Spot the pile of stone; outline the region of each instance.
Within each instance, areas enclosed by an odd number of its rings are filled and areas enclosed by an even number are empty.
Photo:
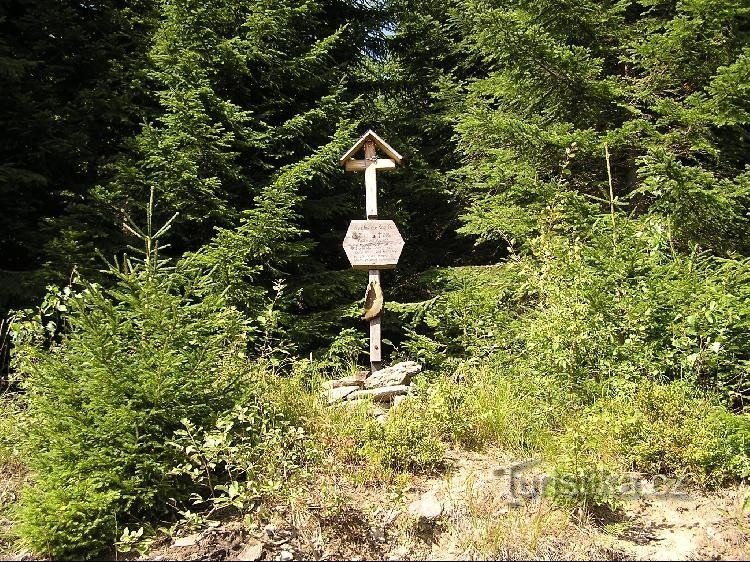
[[[371,374],[367,371],[361,371],[353,376],[335,380],[327,381],[323,384],[323,393],[329,404],[343,403],[356,404],[368,400],[382,404],[396,404],[409,393],[411,378],[422,371],[422,366],[412,361],[406,361],[380,370]]]

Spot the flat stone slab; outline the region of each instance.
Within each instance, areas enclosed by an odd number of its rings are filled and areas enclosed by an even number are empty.
[[[258,560],[262,557],[263,553],[263,544],[256,540],[251,540],[240,552],[237,556],[235,560],[241,561],[245,561],[254,562]]]
[[[364,382],[364,388],[367,389],[381,388],[399,385],[408,385],[412,377],[422,371],[422,366],[413,361],[405,361],[378,371],[370,375]]]
[[[322,383],[322,389],[328,390],[345,386],[357,386],[362,387],[366,378],[369,373],[368,371],[361,371],[353,376],[332,380],[326,381]]]
[[[327,398],[329,405],[334,403],[345,399],[349,395],[355,392],[360,390],[360,386],[340,386],[342,387],[333,388],[327,391]]]
[[[369,398],[377,402],[388,401],[393,397],[406,394],[410,388],[405,385],[394,385],[381,388],[376,388],[356,391],[346,395],[346,400],[355,400]]]
[[[398,395],[400,396],[395,396],[393,399],[393,406],[395,407],[402,403],[407,397],[403,395]]]

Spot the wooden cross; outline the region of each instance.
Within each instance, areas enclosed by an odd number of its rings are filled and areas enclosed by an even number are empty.
[[[353,268],[368,269],[368,291],[375,287],[380,290],[380,269],[395,268],[404,243],[393,221],[378,220],[377,193],[377,170],[390,170],[401,164],[402,156],[372,130],[368,130],[341,158],[340,162],[347,171],[364,171],[365,175],[366,208],[365,221],[352,221],[344,241],[344,246]],[[381,332],[381,314],[370,320],[370,351],[371,371],[379,370],[382,359]],[[364,159],[359,160],[352,157],[364,148]],[[377,158],[378,147],[388,158]]]

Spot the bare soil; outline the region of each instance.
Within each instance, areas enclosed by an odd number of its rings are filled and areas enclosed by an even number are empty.
[[[534,461],[507,458],[501,451],[491,450],[480,453],[453,452],[444,473],[418,476],[396,476],[383,483],[356,483],[355,474],[333,471],[313,475],[295,487],[290,494],[247,515],[231,518],[217,527],[192,534],[186,531],[175,537],[163,536],[156,540],[147,554],[116,555],[119,560],[387,560],[570,559],[618,560],[750,560],[750,487],[740,486],[713,492],[697,489],[657,490],[652,482],[642,481],[638,495],[629,496],[618,511],[598,517],[580,515],[555,506],[544,497],[545,466]],[[13,551],[8,506],[16,500],[26,473],[6,464],[0,480],[0,560],[32,559],[29,553]],[[417,503],[428,496],[439,504],[440,514],[432,520],[420,516]]]
[[[392,560],[557,559],[639,560],[749,559],[750,555],[750,518],[743,504],[750,493],[746,487],[729,488],[713,494],[694,489],[657,493],[645,482],[640,494],[627,500],[621,510],[604,518],[582,517],[551,504],[542,494],[545,473],[540,465],[509,459],[497,450],[480,453],[455,453],[445,475],[397,478],[383,485],[358,485],[340,475],[317,475],[282,502],[200,534],[174,539],[164,538],[142,560],[223,560],[227,559]],[[429,521],[414,513],[414,504],[427,494],[439,501],[443,513]]]

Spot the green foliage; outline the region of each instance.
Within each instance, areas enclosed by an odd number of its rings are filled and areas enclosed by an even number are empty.
[[[142,73],[155,14],[152,2],[133,1],[125,3],[104,0],[93,3],[61,3],[53,1],[11,0],[0,5],[0,76],[4,86],[0,95],[0,126],[4,132],[0,141],[0,199],[7,218],[0,227],[0,277],[0,311],[36,302],[46,283],[68,279],[73,262],[89,264],[94,258],[92,240],[111,231],[111,224],[85,202],[87,192],[96,181],[98,167],[118,153],[124,139],[133,134],[141,118],[145,100]],[[84,219],[96,235],[85,235]]]
[[[332,342],[321,361],[321,366],[332,370],[333,372],[341,375],[348,374],[357,367],[357,358],[367,347],[366,335],[360,330],[349,328],[340,331],[339,335]]]
[[[619,479],[617,474],[613,473],[607,465],[598,461],[589,454],[582,454],[577,446],[568,453],[556,459],[554,468],[545,486],[544,492],[546,497],[550,498],[558,504],[568,507],[577,507],[585,511],[605,507],[615,511],[619,506]],[[574,435],[573,440],[579,446],[583,445],[583,439]]]
[[[307,445],[303,428],[294,424],[268,396],[252,395],[231,410],[221,414],[212,428],[206,430],[196,426],[188,419],[181,420],[184,428],[174,431],[174,440],[170,443],[185,460],[171,471],[172,475],[187,477],[194,484],[188,507],[179,513],[185,517],[192,510],[205,514],[201,518],[207,520],[225,508],[245,509],[262,498],[281,489],[284,483],[295,469],[306,461]]]
[[[441,348],[473,357],[498,353],[514,356],[518,369],[555,378],[567,388],[596,392],[597,384],[611,378],[663,380],[685,379],[722,394],[727,404],[740,408],[747,400],[748,338],[748,279],[750,264],[745,259],[719,259],[698,251],[686,255],[674,251],[664,220],[649,219],[617,222],[617,241],[613,244],[612,231],[605,219],[586,232],[588,241],[549,235],[534,241],[531,256],[515,259],[502,266],[484,269],[459,269],[442,273],[433,282],[442,284],[443,294],[421,315],[412,317],[413,329],[429,340],[422,348],[433,354]]]
[[[526,455],[545,450],[547,444],[557,430],[565,423],[567,412],[579,404],[579,398],[569,393],[552,379],[513,367],[512,361],[497,360],[493,363],[484,362],[473,365],[464,362],[449,379],[441,378],[429,384],[424,380],[418,387],[414,399],[422,402],[425,415],[438,430],[444,440],[470,448],[480,448],[487,445],[495,445],[519,455]]]
[[[226,1],[165,0],[158,3],[161,20],[154,34],[147,74],[159,109],[151,113],[138,136],[132,139],[126,152],[112,165],[111,180],[95,189],[95,199],[126,212],[144,202],[151,185],[159,192],[159,216],[181,213],[171,238],[180,250],[195,250],[212,237],[214,227],[234,228],[242,217],[242,211],[251,210],[243,222],[254,221],[253,208],[260,211],[276,204],[279,211],[298,203],[284,186],[273,185],[279,168],[301,162],[311,149],[329,141],[353,97],[341,83],[343,71],[351,62],[350,42],[358,38],[361,31],[346,30],[346,17],[355,13],[322,1],[295,2],[276,0],[259,3]],[[290,214],[281,212],[273,224],[258,224],[256,228],[273,236],[273,229],[278,223],[290,228],[288,236],[293,238],[295,230]]]
[[[145,203],[152,187],[159,193],[156,215],[160,221],[180,212],[169,235],[173,256],[198,249],[213,238],[215,226],[230,230],[256,219],[254,208],[269,221],[268,209],[297,207],[306,199],[304,215],[281,211],[273,224],[284,227],[288,241],[312,226],[314,239],[327,238],[326,251],[314,261],[329,265],[330,228],[318,221],[342,222],[353,212],[352,178],[345,176],[328,152],[311,168],[305,159],[336,138],[334,153],[351,140],[348,118],[360,92],[361,47],[368,43],[379,10],[352,1],[326,0],[248,2],[172,0],[69,6],[19,0],[1,8],[0,71],[7,83],[0,120],[10,133],[0,147],[4,163],[0,175],[0,194],[13,211],[0,236],[6,254],[0,263],[7,290],[0,293],[0,308],[26,303],[49,281],[66,281],[74,266],[96,281],[96,248],[109,256],[124,249],[122,222]],[[279,184],[279,170],[301,165],[281,180],[304,180],[306,193],[292,193]],[[263,235],[273,236],[273,226],[258,226]],[[296,254],[278,255],[280,264]],[[307,255],[310,245],[299,246]]]
[[[16,517],[15,510],[20,492],[25,482],[27,475],[27,470],[22,455],[22,446],[26,424],[23,400],[6,392],[0,399],[0,472],[3,482],[0,491],[0,552],[10,553],[18,540],[17,531],[14,527]]]
[[[142,260],[125,257],[119,267],[109,267],[116,282],[110,290],[78,278],[75,290],[64,292],[65,298],[58,306],[66,332],[56,339],[43,338],[45,328],[33,319],[16,323],[16,368],[23,374],[28,406],[28,434],[25,445],[35,484],[22,496],[20,534],[33,549],[57,558],[96,557],[113,544],[117,527],[167,512],[170,499],[186,498],[195,484],[177,478],[173,471],[182,459],[168,441],[187,424],[197,427],[211,427],[222,412],[229,412],[248,390],[247,369],[244,358],[245,322],[211,286],[210,278],[183,264],[173,267],[159,256],[158,238],[166,229],[152,235],[150,226],[142,237],[147,248]]]
[[[99,554],[105,552],[108,546],[113,543],[117,528],[116,514],[124,512],[120,494],[99,478],[78,474],[64,475],[57,473],[37,479],[34,487],[25,492],[21,509],[19,531],[23,541],[32,548],[60,559],[75,559],[94,558]]]
[[[363,452],[365,458],[385,468],[400,470],[426,471],[437,468],[442,463],[445,450],[439,431],[420,404],[407,401],[386,417],[382,425],[375,423],[369,425]]]
[[[750,354],[750,200],[749,9],[730,0],[629,1],[455,0],[428,6],[413,0],[363,2],[352,0],[168,0],[67,6],[18,0],[0,8],[1,123],[7,133],[0,146],[0,192],[9,214],[0,234],[1,308],[28,299],[50,280],[71,279],[64,289],[50,289],[33,314],[15,321],[12,375],[23,393],[11,406],[24,412],[22,429],[0,428],[0,463],[27,459],[34,481],[22,500],[20,532],[36,553],[58,558],[95,557],[114,545],[144,550],[151,520],[172,514],[197,525],[226,510],[247,508],[278,487],[323,444],[343,463],[382,472],[439,468],[447,446],[499,445],[512,452],[555,458],[549,494],[566,505],[616,505],[617,474],[630,469],[716,485],[748,477],[748,418]],[[372,126],[406,156],[407,166],[379,178],[382,216],[397,220],[407,242],[400,268],[382,278],[387,296],[385,335],[396,356],[419,360],[430,368],[405,401],[376,423],[366,408],[324,410],[314,393],[320,377],[349,374],[367,354],[358,310],[365,278],[349,270],[339,244],[348,220],[361,213],[361,175],[344,173],[337,159],[364,128]],[[158,192],[157,218],[171,219],[171,232],[141,233],[125,219]],[[137,233],[147,245],[140,261],[123,254],[125,233]],[[102,276],[92,270],[96,246],[119,258]],[[174,260],[164,260],[157,239],[167,236]]]
[[[639,216],[645,213],[667,218],[675,246],[687,250],[694,243],[721,253],[730,250],[746,252],[748,195],[745,176],[750,161],[745,140],[748,131],[747,104],[728,92],[743,92],[748,40],[746,29],[748,10],[731,1],[688,1],[671,3],[589,2],[568,3],[465,0],[452,16],[464,35],[463,47],[480,62],[455,120],[459,148],[466,161],[459,173],[460,188],[470,202],[461,231],[479,242],[524,247],[551,227],[574,238],[590,214],[626,208]],[[554,213],[561,197],[571,202],[571,196],[578,197],[577,212]]]
[[[501,348],[498,342],[504,326],[513,318],[513,311],[504,306],[504,301],[517,302],[524,282],[521,271],[511,266],[484,266],[480,267],[443,268],[429,271],[422,276],[422,281],[436,292],[437,296],[416,306],[412,304],[406,315],[411,331],[403,345],[410,353],[421,358],[429,364],[439,363],[452,356],[478,358],[491,356]],[[432,341],[425,339],[428,334]]]
[[[357,418],[338,420],[336,424],[350,429],[342,434],[355,439],[356,456],[384,469],[420,471],[433,470],[442,465],[446,447],[451,445],[477,449],[489,445],[500,446],[521,456],[547,450],[554,434],[564,427],[570,410],[579,406],[580,401],[559,388],[552,380],[544,377],[522,379],[507,372],[508,366],[503,364],[472,366],[463,364],[450,379],[437,376],[431,380],[422,376],[412,383],[414,393],[389,411],[382,424]]]
[[[663,385],[642,382],[636,385],[629,384],[581,411],[559,443],[560,448],[568,458],[580,463],[585,459],[598,459],[599,466],[612,472],[633,470],[649,474],[662,474],[714,486],[746,478],[750,475],[750,419],[745,415],[732,414],[712,400],[701,396],[688,384],[680,382]]]
[[[120,552],[128,553],[134,550],[138,552],[141,555],[145,555],[153,543],[153,539],[148,537],[144,537],[144,527],[140,527],[136,530],[131,530],[126,527],[116,544],[117,551]]]
[[[712,400],[702,397],[688,384],[680,382],[664,385],[643,382],[615,388],[612,396],[604,396],[592,405],[578,410],[568,421],[561,437],[548,444],[548,454],[552,460],[552,473],[544,492],[556,502],[586,509],[602,506],[616,509],[620,502],[620,494],[627,482],[626,474],[662,475],[673,478],[680,484],[691,482],[714,486],[745,479],[750,475],[750,419],[745,415],[732,414]]]
[[[23,428],[25,425],[25,408],[23,397],[19,396],[15,393],[7,391],[0,394],[0,466],[7,464],[12,464],[20,461],[21,449],[21,444],[23,436]]]
[[[342,124],[334,138],[320,147],[310,156],[279,171],[270,185],[265,188],[255,201],[255,207],[246,211],[238,227],[230,229],[220,229],[213,240],[195,254],[199,262],[213,269],[212,274],[218,283],[227,288],[227,295],[230,302],[252,314],[265,303],[263,285],[283,274],[285,270],[293,269],[295,262],[303,259],[312,244],[301,239],[305,231],[294,224],[299,218],[298,207],[303,198],[301,192],[307,185],[311,178],[329,173],[333,162],[346,145],[351,135],[351,127]]]

